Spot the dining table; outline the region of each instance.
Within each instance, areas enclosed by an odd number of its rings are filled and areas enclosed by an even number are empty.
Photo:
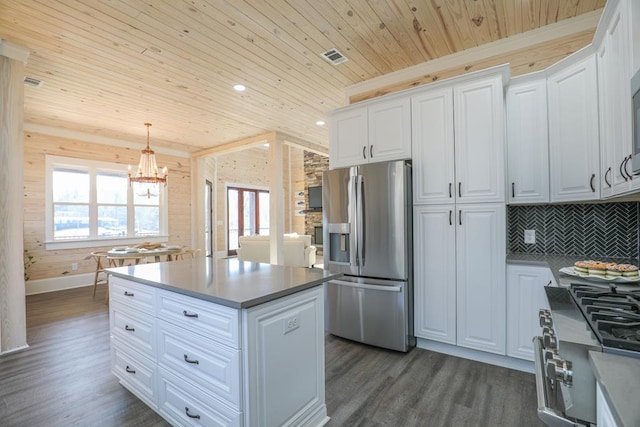
[[[161,248],[149,249],[114,249],[107,251],[107,258],[110,262],[119,264],[117,266],[123,266],[125,262],[129,260],[134,262],[137,266],[141,260],[151,257],[154,257],[155,262],[160,262],[162,256],[166,256],[166,261],[172,261],[174,256],[178,254],[183,250],[179,247],[159,247]]]

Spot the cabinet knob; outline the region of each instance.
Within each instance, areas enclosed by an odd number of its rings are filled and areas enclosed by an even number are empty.
[[[611,172],[611,167],[609,167],[606,172],[604,176],[604,178],[606,185],[610,188],[611,188],[611,184],[608,179],[608,176]]]
[[[594,185],[595,174],[592,174],[591,176],[590,183],[591,191],[594,192],[596,191]]]
[[[366,159],[366,146],[363,146],[362,155],[363,153],[363,158]]]

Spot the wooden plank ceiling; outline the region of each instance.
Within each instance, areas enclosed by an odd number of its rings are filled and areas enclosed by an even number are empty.
[[[0,0],[0,38],[31,50],[25,73],[44,82],[40,88],[25,87],[25,122],[144,143],[146,132],[144,122],[151,122],[151,145],[194,151],[275,130],[320,145],[328,146],[328,128],[315,125],[316,120],[325,120],[325,112],[345,104],[344,87],[428,61],[601,9],[606,0],[163,0]],[[325,60],[320,54],[335,47],[349,59],[336,67]],[[241,94],[231,88],[238,82],[248,88]],[[548,57],[561,57],[550,45]],[[566,56],[566,41],[561,54]]]

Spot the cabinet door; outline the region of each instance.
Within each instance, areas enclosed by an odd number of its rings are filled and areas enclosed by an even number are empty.
[[[414,210],[414,236],[415,241],[414,262],[414,331],[416,336],[456,345],[456,267],[454,210],[456,206],[452,205],[438,205],[416,206]]]
[[[494,203],[458,206],[456,238],[457,282],[457,345],[492,353],[505,354],[506,316],[505,273],[505,208],[503,204]]]
[[[362,164],[368,162],[368,142],[367,111],[366,107],[360,107],[358,108],[351,108],[335,112],[330,117],[331,136],[330,139],[330,168],[347,167]]]
[[[596,401],[597,427],[618,427],[618,423],[617,423],[612,411],[605,397],[600,383],[597,383]]]
[[[630,191],[637,180],[632,179],[628,165],[632,149],[632,108],[629,100],[630,62],[629,54],[630,49],[627,6],[626,1],[620,1],[617,5],[610,22],[603,42],[598,51],[598,74],[600,110],[600,138],[602,161],[602,173],[607,181],[602,184],[603,197],[618,195]]]
[[[504,101],[501,76],[454,86],[454,94],[455,164],[457,203],[498,202],[504,202],[504,129],[503,125]]]
[[[594,54],[579,62],[557,72],[548,78],[550,169],[551,202],[563,201],[596,200],[600,198],[599,148],[596,61]]]
[[[510,85],[507,92],[506,106],[507,112],[507,139],[508,199],[510,204],[529,203],[549,203],[549,169],[546,80],[541,78],[536,81]]]
[[[549,309],[548,302],[543,288],[552,282],[552,275],[550,269],[546,267],[539,267],[507,265],[507,355],[532,361],[534,360],[533,337],[541,334],[538,314],[540,309]]]
[[[598,74],[599,114],[600,150],[600,161],[601,165],[600,170],[602,175],[601,186],[601,197],[605,198],[614,195],[614,182],[619,182],[618,187],[627,183],[622,177],[622,169],[617,170],[615,166],[614,142],[610,135],[611,131],[610,127],[611,119],[608,107],[611,101],[609,97],[611,83],[609,57],[610,57],[608,44],[605,38],[598,50],[596,56],[597,60]],[[619,165],[622,166],[623,162]]]
[[[415,204],[430,203],[442,204],[455,202],[454,184],[455,180],[454,169],[453,100],[452,89],[446,88],[439,90],[432,90],[412,96],[412,142],[413,164],[413,195]]]
[[[245,364],[245,426],[261,425],[270,426],[293,425],[322,425],[326,420],[324,360],[324,328],[323,321],[324,303],[323,286],[319,286],[305,291],[248,309],[243,313]]]
[[[369,105],[368,110],[369,145],[366,154],[370,162],[378,162],[396,160],[411,159],[411,125],[410,102],[409,96],[401,97],[379,102]]]

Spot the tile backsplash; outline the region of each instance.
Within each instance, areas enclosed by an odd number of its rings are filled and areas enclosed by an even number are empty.
[[[621,203],[517,206],[507,206],[508,224],[508,247],[510,253],[582,256],[593,258],[639,258],[639,215],[640,203],[636,202]],[[524,244],[524,230],[535,230],[536,244]]]

